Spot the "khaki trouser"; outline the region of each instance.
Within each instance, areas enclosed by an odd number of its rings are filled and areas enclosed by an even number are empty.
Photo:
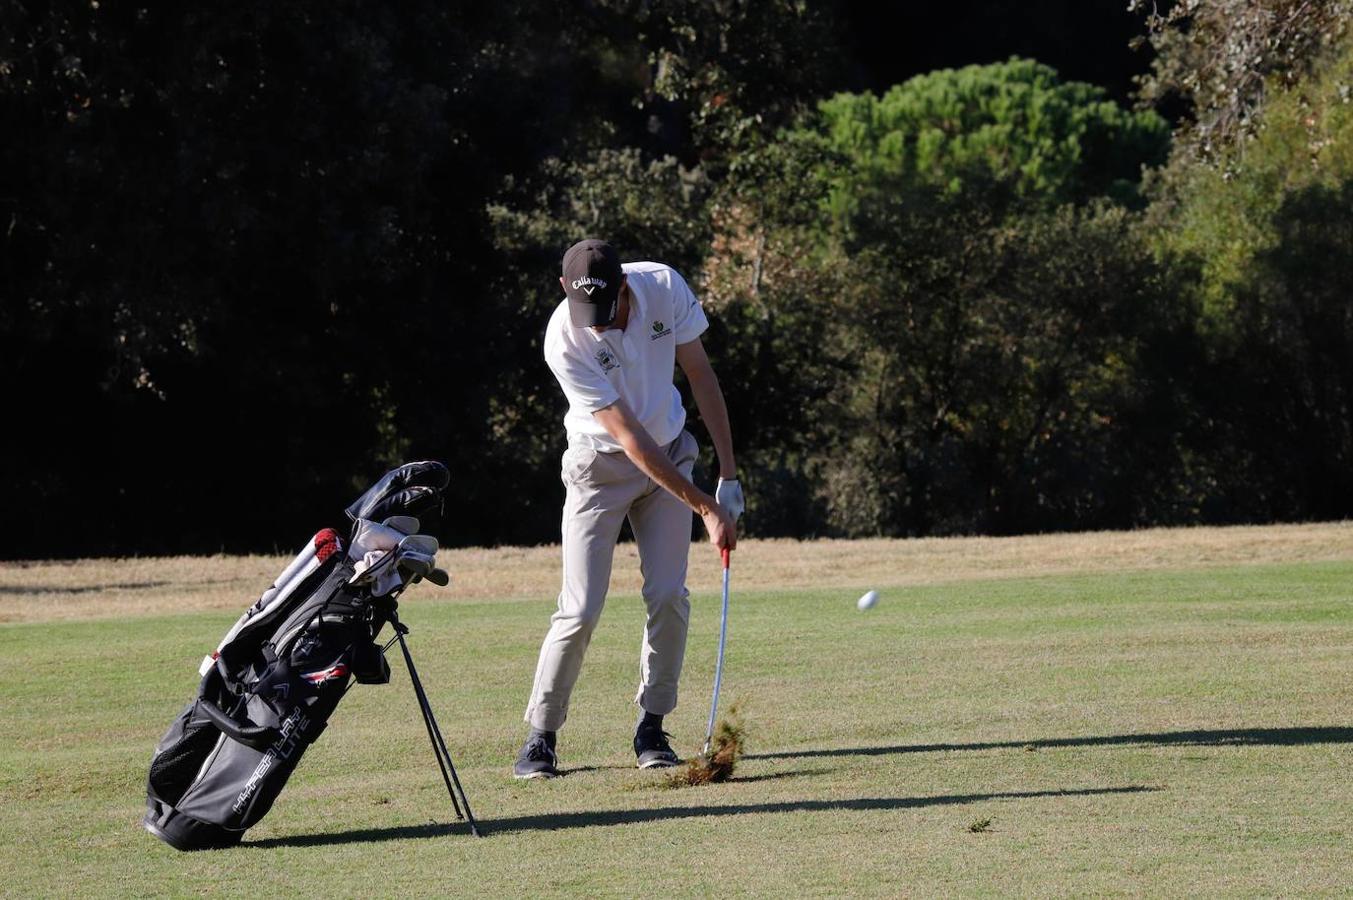
[[[685,504],[644,475],[623,452],[607,453],[571,446],[563,456],[561,475],[567,490],[562,523],[563,579],[556,609],[542,647],[525,720],[534,728],[553,731],[562,727],[588,644],[603,607],[611,575],[613,553],[626,515],[630,521],[640,558],[647,620],[640,656],[640,684],[636,701],[644,711],[664,716],[675,708],[688,628],[690,606],[685,583],[693,514]],[[689,478],[698,450],[694,437],[685,430],[664,451],[685,477]]]

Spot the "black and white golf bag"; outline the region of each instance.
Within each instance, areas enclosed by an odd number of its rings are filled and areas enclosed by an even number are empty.
[[[391,471],[346,510],[350,523],[347,536],[328,528],[320,531],[202,661],[198,695],[175,720],[154,751],[149,772],[145,829],[180,850],[231,847],[268,812],[307,748],[319,737],[350,683],[383,684],[391,678],[384,651],[399,641],[438,760],[458,815],[462,801],[470,812],[403,639],[406,629],[398,622],[396,598],[406,586],[424,578],[445,586],[447,574],[435,566],[436,538],[419,534],[419,516],[438,508],[450,475],[439,462],[410,463]],[[396,636],[383,646],[375,639],[386,622],[392,623]]]

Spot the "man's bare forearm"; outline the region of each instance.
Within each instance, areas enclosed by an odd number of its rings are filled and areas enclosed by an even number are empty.
[[[696,513],[703,516],[716,504],[714,498],[699,489],[681,473],[627,408],[618,403],[594,414],[619,443],[626,454],[644,474],[678,498]]]
[[[719,463],[720,477],[727,479],[737,478],[737,473],[726,403],[718,380],[709,361],[701,340],[697,338],[676,348],[676,361],[686,375],[692,394],[714,446]]]
[[[711,543],[723,550],[735,550],[737,539],[736,522],[714,498],[702,491],[681,473],[633,415],[624,402],[620,400],[605,408],[595,411],[593,415],[608,433],[619,442],[626,455],[642,472],[698,514],[704,522]]]
[[[690,381],[692,394],[704,424],[710,436],[719,462],[720,476],[725,479],[737,478],[737,473],[727,407],[718,381],[711,370],[706,377]]]

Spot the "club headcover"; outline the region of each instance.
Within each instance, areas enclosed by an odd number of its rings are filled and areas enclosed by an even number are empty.
[[[440,507],[443,493],[450,481],[450,471],[441,463],[434,461],[422,461],[404,464],[388,472],[346,509],[346,513],[353,522],[363,519],[383,521],[393,516],[423,517],[427,513]]]
[[[359,519],[354,522],[348,551],[350,559],[357,560],[361,559],[368,553],[374,551],[390,551],[395,549],[406,536],[403,532],[391,527],[364,519]]]

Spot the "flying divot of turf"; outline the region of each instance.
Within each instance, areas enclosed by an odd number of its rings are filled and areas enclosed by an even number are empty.
[[[745,738],[745,726],[736,704],[729,707],[726,717],[722,718],[718,725],[708,754],[700,753],[691,757],[684,766],[668,775],[667,786],[672,787],[695,786],[710,783],[727,781],[731,777],[737,760],[743,753]]]

